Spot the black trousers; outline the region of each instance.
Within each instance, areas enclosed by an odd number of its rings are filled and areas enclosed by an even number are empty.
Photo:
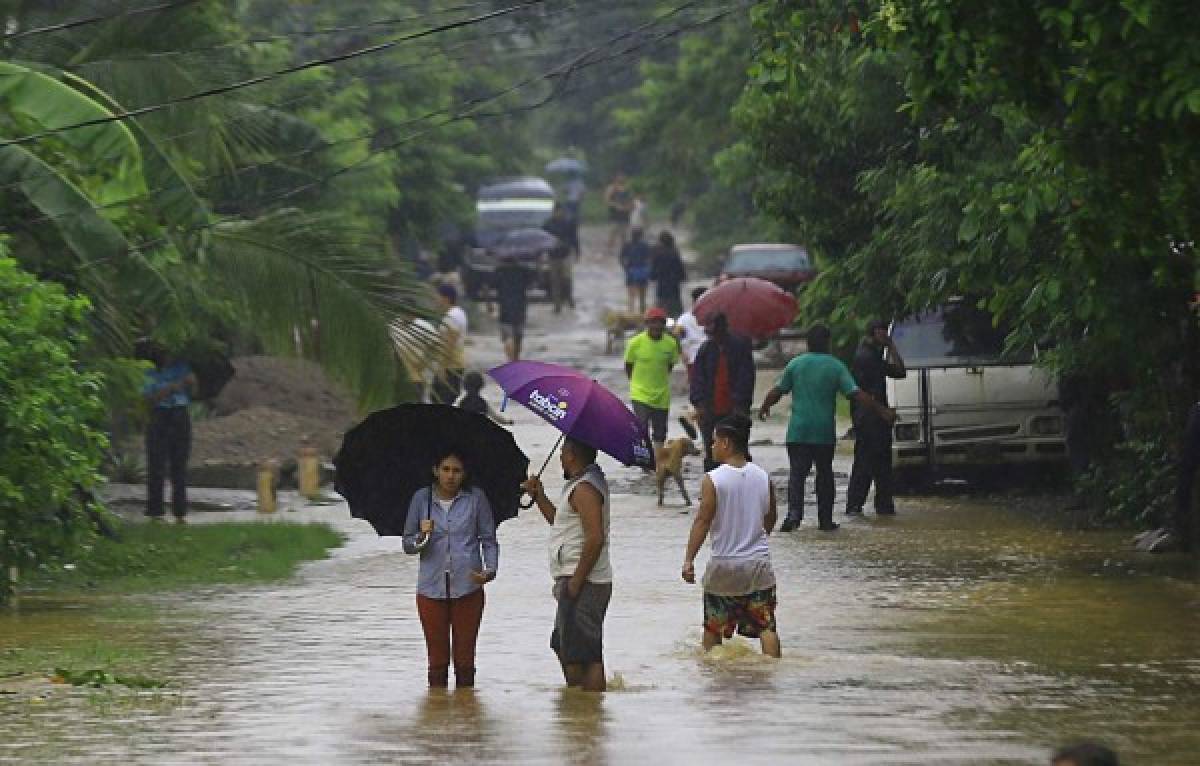
[[[159,517],[164,516],[164,481],[169,476],[172,486],[172,511],[175,516],[181,518],[187,514],[187,467],[191,446],[191,424],[187,407],[153,408],[146,435],[147,497],[146,516]]]
[[[805,486],[808,475],[815,465],[816,471],[815,487],[817,500],[819,526],[823,527],[831,525],[833,520],[833,505],[835,498],[835,484],[832,464],[835,444],[815,444],[787,443],[787,449],[790,467],[788,489],[788,511],[787,518],[797,522],[803,519]]]
[[[854,460],[847,492],[847,511],[862,511],[872,482],[875,486],[874,506],[876,513],[894,513],[894,507],[891,454],[892,436],[890,425],[867,412],[861,417],[855,419],[855,439]]]

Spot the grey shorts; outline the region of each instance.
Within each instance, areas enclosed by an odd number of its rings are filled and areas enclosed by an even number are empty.
[[[589,664],[603,661],[603,623],[612,592],[612,583],[585,583],[577,598],[571,600],[566,594],[568,577],[556,578],[553,591],[558,604],[550,644],[563,664]]]

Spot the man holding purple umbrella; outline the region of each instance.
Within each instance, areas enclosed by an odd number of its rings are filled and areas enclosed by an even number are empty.
[[[560,460],[566,481],[559,508],[547,498],[540,479],[534,475],[522,484],[552,528],[549,550],[549,563],[554,582],[553,592],[558,604],[550,645],[559,659],[567,685],[581,688],[586,691],[606,691],[606,678],[603,657],[603,623],[612,592],[612,571],[608,553],[610,517],[609,489],[604,473],[596,463],[597,449],[571,438],[566,438],[560,452]]]

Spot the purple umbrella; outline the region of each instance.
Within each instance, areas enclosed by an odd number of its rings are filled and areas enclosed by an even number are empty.
[[[541,417],[568,437],[584,443],[606,453],[627,466],[654,467],[654,457],[646,428],[620,399],[593,379],[569,367],[533,361],[517,361],[494,368],[488,373],[503,389],[507,398],[518,402]]]

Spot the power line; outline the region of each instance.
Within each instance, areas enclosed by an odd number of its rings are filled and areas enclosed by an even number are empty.
[[[100,15],[49,25],[20,32],[4,35],[3,40],[10,41],[47,33],[63,31],[110,20],[160,12],[194,4],[204,0],[175,0],[171,2],[165,2],[152,6],[120,11],[114,14]]]
[[[491,2],[484,0],[407,16],[372,20],[357,24],[259,36],[202,47],[150,52],[118,58],[105,59],[106,62],[123,62],[150,61],[202,53],[207,53],[259,44],[340,34],[384,27],[388,27],[474,9],[483,6],[490,6]],[[63,68],[68,71],[79,71],[87,67],[86,63]]]
[[[174,99],[126,111],[116,115],[88,120],[38,132],[0,142],[0,147],[23,144],[77,129],[108,124],[142,116],[174,106],[239,90],[303,71],[365,56],[388,50],[410,41],[469,26],[507,15],[542,3],[546,0],[527,0],[517,5],[476,16],[451,22],[404,35],[394,40],[359,48],[345,53],[313,60],[226,85],[208,89]]]
[[[405,71],[442,66],[446,63],[480,63],[476,58],[451,56],[447,54],[461,50],[491,36],[484,34],[460,40],[448,47],[437,50],[438,58],[423,58],[373,70],[361,75],[356,75],[331,83],[334,88],[356,83],[367,83]],[[297,153],[235,169],[233,174],[268,166],[281,159],[291,159],[371,137],[383,130],[328,142]],[[252,106],[274,109],[328,96],[326,90],[314,90],[297,97]],[[208,125],[172,134],[153,136],[156,142],[165,143],[215,130],[216,126]],[[505,58],[542,56],[551,49],[545,47],[522,49],[503,54],[489,54],[487,60],[491,63],[501,56]],[[60,175],[54,171],[38,172],[0,186],[0,191],[18,187],[36,179]],[[88,158],[94,164],[120,158],[125,151],[118,149],[107,154]],[[222,127],[252,120],[254,116],[232,117],[221,122]],[[219,173],[194,179],[200,181],[223,176],[228,173]],[[562,14],[575,8],[562,8],[552,11],[550,15]],[[391,128],[402,127],[412,122],[407,121]],[[123,204],[119,201],[99,208]],[[146,194],[166,190],[161,187]]]
[[[735,6],[694,22],[670,29],[604,57],[588,61],[594,54],[617,42],[634,36],[702,2],[702,0],[691,0],[648,22],[614,36],[567,62],[537,75],[531,76],[488,96],[463,102],[465,107],[457,111],[446,108],[432,111],[399,124],[247,166],[236,169],[234,175],[275,164],[283,160],[295,159],[355,141],[372,140],[397,129],[446,116],[443,120],[428,128],[409,134],[390,144],[374,148],[362,159],[332,171],[324,176],[273,196],[260,198],[258,202],[278,202],[287,200],[360,168],[382,154],[390,152],[453,123],[472,118],[496,118],[529,111],[540,107],[565,93],[567,80],[576,72],[621,58],[648,45],[723,19],[747,6]],[[500,112],[476,114],[479,109],[537,82],[559,78],[564,82],[555,91],[536,102]],[[161,187],[137,196],[91,208],[97,210],[124,207],[172,187]],[[81,215],[75,212],[34,218],[26,223],[32,225]],[[185,229],[180,234],[203,230],[239,219],[225,218]],[[143,243],[144,248],[167,242],[167,236]],[[216,174],[207,178],[223,177],[229,174]]]

